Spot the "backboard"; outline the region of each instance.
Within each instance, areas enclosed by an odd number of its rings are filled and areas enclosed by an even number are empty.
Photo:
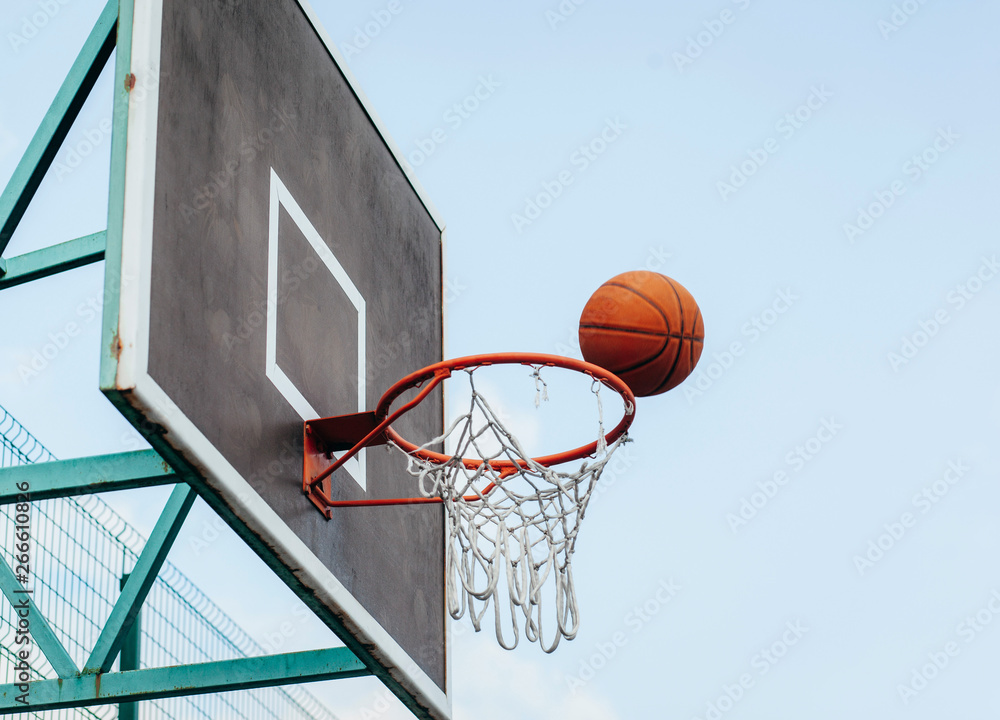
[[[168,462],[189,475],[201,494],[412,710],[425,717],[449,718],[447,625],[444,595],[444,520],[441,506],[343,508],[327,521],[301,491],[303,420],[372,409],[383,391],[403,375],[442,359],[442,225],[305,0],[137,0],[124,4],[118,33],[131,33],[129,90],[117,99],[107,257],[102,389]],[[370,449],[333,477],[335,499],[402,497],[418,494],[397,456]],[[441,397],[407,414],[399,430],[430,438],[443,431]]]

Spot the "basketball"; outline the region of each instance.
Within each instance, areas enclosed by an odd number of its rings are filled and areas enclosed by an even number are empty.
[[[579,332],[580,347],[585,360],[608,370],[621,378],[637,396],[651,396],[665,392],[679,385],[695,368],[703,350],[704,326],[700,309],[691,294],[678,282],[662,274],[641,270],[627,272],[613,277],[598,288],[585,305],[580,319]]]

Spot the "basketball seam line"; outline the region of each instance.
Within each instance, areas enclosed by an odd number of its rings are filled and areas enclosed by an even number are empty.
[[[690,347],[689,357],[689,361],[691,365],[691,370],[692,372],[696,364],[696,361],[694,357],[694,347],[693,342]],[[700,307],[697,312],[691,329],[693,334],[697,326],[698,321],[701,316]]]
[[[682,335],[668,332],[658,332],[612,326],[599,325],[593,324],[580,324],[580,328],[604,330],[650,336],[650,337],[688,339],[694,341],[701,341],[696,338],[686,338]]]
[[[662,310],[651,298],[629,286],[612,282],[606,282],[604,286],[618,287],[634,294],[641,298],[651,306],[661,317],[668,333],[671,331],[669,319]],[[683,312],[682,307],[680,312]]]
[[[682,348],[678,348],[678,352],[675,356],[673,363],[663,382],[654,389],[653,395],[658,394],[663,391],[664,387],[669,384],[677,367],[681,354]],[[680,331],[683,337],[685,322],[684,304],[680,298],[679,293],[671,280],[663,276],[673,292],[677,300],[681,323],[681,327]],[[693,324],[690,331],[694,331]]]
[[[618,287],[626,291],[636,295],[642,299],[660,315],[664,322],[667,335],[658,335],[665,338],[660,348],[652,357],[625,369],[620,370],[617,374],[622,374],[637,370],[657,360],[667,348],[671,337],[679,337],[671,334],[670,321],[662,310],[653,300],[642,293],[629,286],[613,282],[605,282],[604,286]],[[683,308],[681,308],[681,313],[683,318]],[[681,336],[677,339],[684,339]]]

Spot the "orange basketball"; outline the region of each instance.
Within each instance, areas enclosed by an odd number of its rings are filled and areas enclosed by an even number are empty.
[[[661,274],[648,271],[632,271],[615,276],[603,284],[589,299],[581,315],[579,330],[580,347],[585,360],[611,371],[627,383],[636,396],[649,396],[662,393],[676,387],[693,371],[702,353],[704,336],[704,327],[700,309],[691,294],[678,282]]]

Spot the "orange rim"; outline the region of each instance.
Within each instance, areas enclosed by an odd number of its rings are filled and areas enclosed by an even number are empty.
[[[509,352],[474,355],[439,362],[412,373],[391,386],[382,397],[375,411],[379,423],[389,416],[392,403],[407,390],[419,387],[429,380],[436,378],[438,382],[451,376],[452,372],[493,365],[516,364],[532,367],[557,367],[586,374],[620,395],[625,403],[625,414],[619,423],[605,435],[605,441],[609,446],[626,433],[635,417],[635,397],[627,385],[610,371],[588,362],[555,355],[535,353]],[[401,436],[389,425],[384,431],[389,439],[408,454],[435,464],[444,464],[452,461],[454,457],[421,448]],[[597,454],[598,441],[587,444],[564,452],[532,458],[535,463],[547,467],[585,458]],[[499,471],[502,478],[527,467],[526,461],[492,460],[488,462],[492,469]],[[467,469],[476,470],[486,461],[481,459],[461,458],[461,462]]]

